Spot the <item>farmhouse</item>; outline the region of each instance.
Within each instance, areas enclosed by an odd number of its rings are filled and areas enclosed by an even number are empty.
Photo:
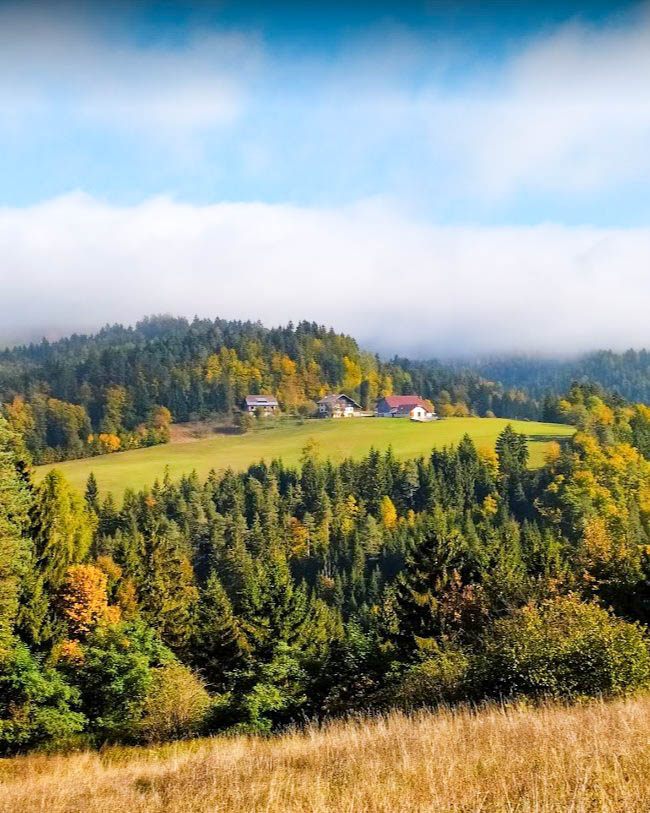
[[[379,417],[408,417],[412,420],[419,421],[429,421],[434,419],[434,408],[430,402],[415,395],[400,395],[396,396],[385,396],[376,403],[375,414]]]
[[[324,397],[317,402],[318,414],[321,417],[352,417],[361,410],[361,406],[351,398],[344,394],[331,394]]]
[[[274,396],[258,395],[248,395],[245,399],[245,412],[259,414],[258,409],[265,416],[272,415],[279,411],[279,405],[277,400]]]

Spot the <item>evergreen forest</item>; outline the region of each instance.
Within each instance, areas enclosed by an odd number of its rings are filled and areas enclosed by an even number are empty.
[[[253,465],[245,473],[215,472],[202,482],[194,474],[173,482],[168,476],[138,492],[102,495],[92,474],[82,495],[74,492],[56,469],[34,485],[27,431],[0,417],[0,752],[8,754],[34,749],[154,742],[211,733],[274,733],[290,726],[366,712],[523,697],[572,699],[625,695],[650,686],[650,408],[608,394],[595,385],[574,385],[555,405],[579,430],[564,442],[551,445],[543,468],[530,471],[526,439],[507,427],[494,450],[477,448],[467,436],[457,445],[417,459],[396,460],[390,450],[335,465],[306,445],[300,465],[290,468],[277,461]],[[130,335],[113,374],[118,386],[148,380],[149,371],[181,370],[155,361],[148,348],[164,346]],[[324,370],[329,346],[347,341],[305,326],[267,335],[291,359],[291,335],[320,344]],[[59,388],[67,373],[92,362],[62,343]],[[36,382],[54,350],[23,351]],[[186,326],[173,345],[181,358],[194,330]],[[97,371],[110,362],[96,341],[90,357]],[[140,372],[125,359],[141,351],[151,363]],[[377,376],[394,376],[396,368],[379,366]],[[5,354],[6,370],[21,354]],[[67,397],[80,380],[73,375]]]

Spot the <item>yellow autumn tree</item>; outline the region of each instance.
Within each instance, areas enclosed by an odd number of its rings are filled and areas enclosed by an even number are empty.
[[[220,362],[219,356],[215,354],[211,354],[205,361],[204,368],[204,377],[207,383],[211,383],[218,381],[222,373],[222,366]]]
[[[296,372],[297,368],[296,363],[285,354],[275,353],[272,358],[271,368],[276,382],[278,398],[286,409],[291,409],[296,407],[301,401],[301,390],[297,379]]]
[[[310,360],[306,366],[303,375],[305,394],[310,398],[316,400],[321,397],[324,391],[324,386],[322,380],[322,372],[320,367],[316,361]]]
[[[110,433],[100,433],[96,439],[102,452],[107,453],[118,451],[121,446],[121,440],[117,435]]]
[[[99,624],[103,622],[115,622],[118,617],[115,612],[116,608],[109,608],[107,592],[107,576],[105,572],[96,566],[88,564],[80,564],[69,567],[60,594],[60,606],[62,614],[67,623],[68,629],[71,636],[83,636]]]
[[[292,557],[300,558],[309,555],[309,530],[295,517],[290,517],[287,524],[289,552]]]
[[[393,394],[393,383],[391,375],[384,375],[381,379],[380,385],[380,389],[379,393],[381,397],[384,397]]]
[[[556,441],[550,441],[547,446],[544,455],[544,459],[546,464],[552,464],[558,461],[561,455],[561,448],[560,444]]]
[[[84,662],[84,652],[82,647],[78,641],[73,639],[65,639],[59,645],[55,647],[52,653],[52,658],[55,663],[62,662],[74,667],[80,667]]]
[[[357,362],[345,355],[343,358],[344,371],[343,384],[343,388],[347,390],[357,390],[361,383],[361,367]]]
[[[153,426],[159,429],[170,426],[169,425],[172,421],[172,416],[170,410],[164,406],[159,406],[154,408],[151,419]]]
[[[30,431],[35,428],[35,421],[32,408],[25,401],[23,397],[19,396],[15,396],[12,401],[5,407],[6,415],[13,429],[23,437]]]
[[[106,390],[105,397],[105,404],[104,417],[102,423],[102,432],[109,435],[113,435],[120,431],[122,424],[123,414],[126,406],[127,396],[126,390],[122,387],[111,387]]]
[[[383,524],[386,529],[392,529],[396,527],[398,518],[397,511],[392,501],[389,496],[386,495],[381,498],[380,511]]]
[[[359,513],[359,509],[354,495],[349,494],[344,503],[342,511],[340,515],[340,526],[343,533],[347,534],[352,531]]]
[[[482,510],[484,515],[488,518],[492,517],[497,513],[498,509],[497,501],[493,495],[488,494],[484,499],[482,505]]]
[[[498,456],[494,448],[490,447],[480,447],[478,450],[478,456],[487,467],[492,478],[496,478],[499,469]]]

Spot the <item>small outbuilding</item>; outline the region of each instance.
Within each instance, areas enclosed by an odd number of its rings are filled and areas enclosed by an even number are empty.
[[[317,403],[318,413],[319,417],[331,417],[335,418],[342,417],[352,417],[360,413],[361,407],[354,399],[344,394],[330,394],[320,399]]]

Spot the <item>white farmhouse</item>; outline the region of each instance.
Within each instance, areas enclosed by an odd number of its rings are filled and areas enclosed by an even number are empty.
[[[317,402],[318,414],[321,417],[351,417],[360,412],[361,406],[350,397],[344,394],[331,394],[324,397]]]
[[[421,422],[430,421],[434,419],[435,415],[433,406],[430,402],[415,395],[399,395],[395,396],[386,396],[380,399],[376,405],[375,414],[379,417],[393,417],[397,418],[402,417]]]

